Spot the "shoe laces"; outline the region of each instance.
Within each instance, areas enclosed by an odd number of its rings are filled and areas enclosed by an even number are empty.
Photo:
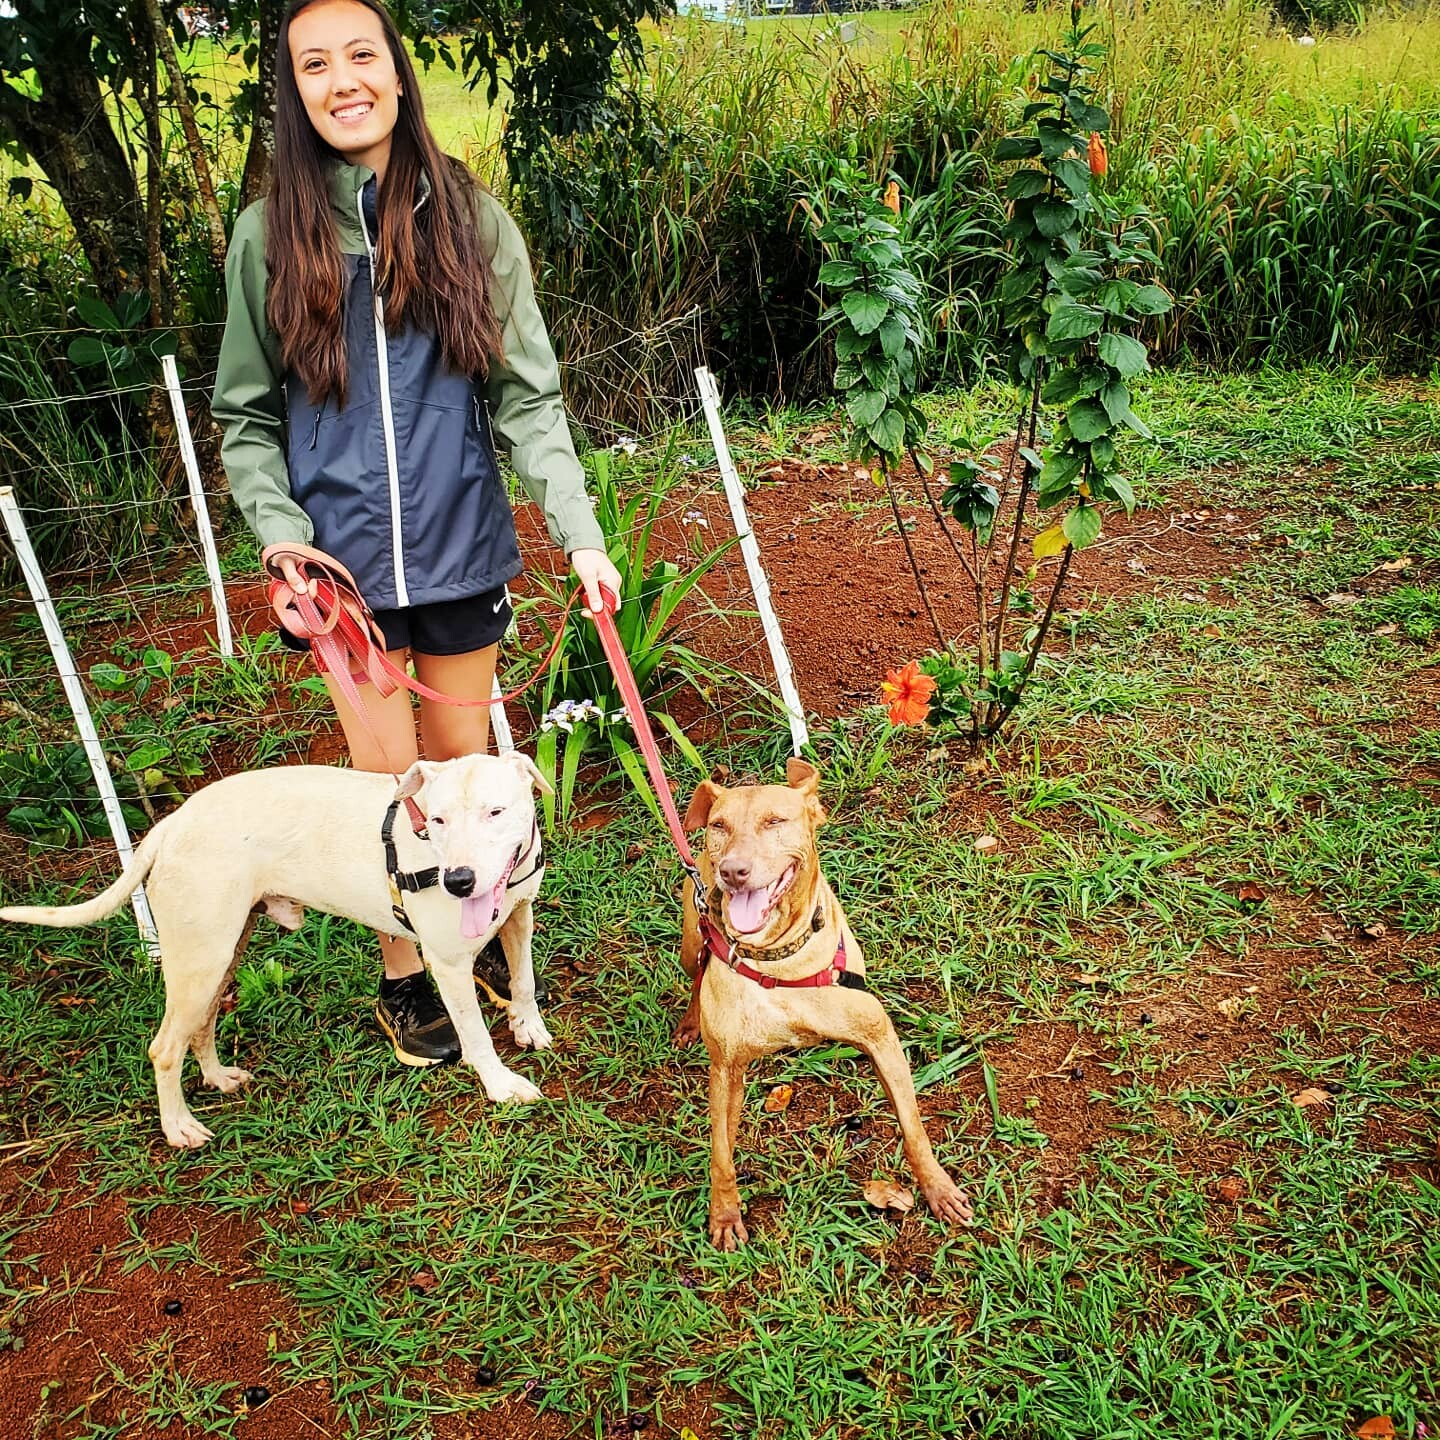
[[[404,979],[400,988],[391,993],[386,1002],[388,1008],[410,1029],[421,1030],[448,1016],[435,990],[428,973],[421,971]]]

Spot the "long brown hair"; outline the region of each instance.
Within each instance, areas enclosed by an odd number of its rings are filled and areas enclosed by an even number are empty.
[[[445,363],[458,374],[481,375],[501,353],[501,329],[491,298],[492,271],[475,229],[478,184],[465,165],[442,154],[425,120],[419,84],[394,22],[378,0],[353,0],[378,16],[402,87],[385,179],[378,196],[377,287],[384,296],[387,331],[398,332],[408,325],[437,335]],[[329,197],[328,171],[342,157],[314,130],[296,84],[288,41],[292,18],[317,0],[291,0],[280,25],[276,56],[275,161],[265,211],[268,320],[278,336],[283,364],[303,382],[314,404],[331,397],[345,404],[348,376],[343,319],[346,274]],[[429,202],[419,207],[422,174],[430,182]]]

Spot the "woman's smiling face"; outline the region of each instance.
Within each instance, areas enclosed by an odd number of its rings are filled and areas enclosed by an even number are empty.
[[[353,0],[322,0],[295,14],[288,31],[289,51],[297,88],[310,120],[320,137],[350,163],[368,166],[383,181],[402,88],[378,15]]]

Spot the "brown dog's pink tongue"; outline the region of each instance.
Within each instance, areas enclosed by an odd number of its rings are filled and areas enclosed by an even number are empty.
[[[731,892],[728,898],[728,913],[732,928],[741,933],[752,933],[762,927],[767,917],[767,904],[769,896],[769,887]]]

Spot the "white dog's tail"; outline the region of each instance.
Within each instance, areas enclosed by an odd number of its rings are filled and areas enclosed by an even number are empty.
[[[158,856],[160,832],[166,822],[162,821],[149,831],[135,853],[131,863],[114,883],[99,895],[83,903],[64,907],[18,906],[0,908],[0,920],[59,927],[91,924],[114,914],[143,882]]]

